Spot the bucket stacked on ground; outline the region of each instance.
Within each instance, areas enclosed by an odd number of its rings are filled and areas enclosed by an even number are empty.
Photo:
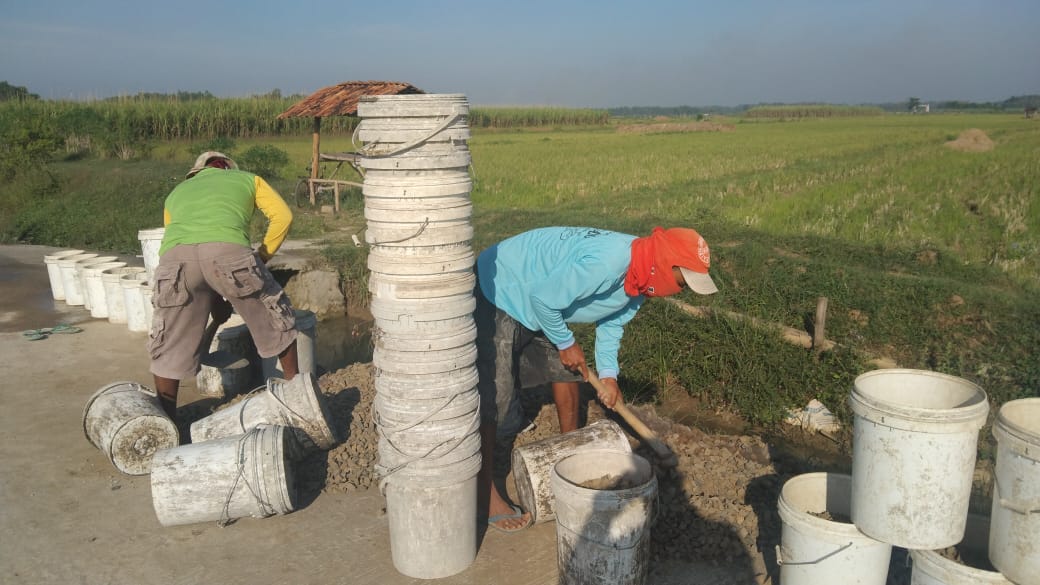
[[[360,101],[357,136],[364,144],[360,165],[365,169],[364,191],[373,329],[376,397],[374,407],[379,435],[379,465],[387,502],[393,563],[399,572],[416,578],[438,578],[456,574],[470,565],[476,554],[476,475],[480,467],[479,402],[476,385],[475,309],[470,192],[467,110],[466,96],[455,94],[362,97]]]

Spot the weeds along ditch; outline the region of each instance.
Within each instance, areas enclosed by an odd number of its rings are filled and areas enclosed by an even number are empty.
[[[696,227],[712,246],[712,271],[721,291],[710,298],[683,293],[678,300],[718,310],[707,318],[693,318],[669,303],[651,300],[627,328],[621,354],[623,389],[632,401],[655,401],[665,392],[683,389],[709,407],[736,412],[754,424],[776,424],[788,410],[816,397],[848,422],[846,399],[854,377],[875,367],[870,360],[886,357],[902,367],[930,369],[970,379],[985,389],[994,405],[1040,392],[1040,304],[1036,300],[1040,275],[1040,123],[1011,115],[890,115],[791,122],[719,120],[727,131],[671,131],[620,132],[612,125],[531,130],[475,129],[469,145],[473,154],[475,250],[526,229],[549,225],[588,225],[643,235],[656,225]],[[182,178],[199,144],[173,141],[155,148],[146,160],[58,160],[0,185],[0,237],[1,241],[97,248],[128,253],[138,250],[137,230],[160,225],[163,199]],[[321,259],[339,270],[351,298],[366,298],[365,251],[343,241],[341,228],[364,226],[360,192],[346,192],[339,218],[299,208],[289,237],[327,238]],[[824,354],[784,343],[774,331],[724,315],[728,312],[801,330],[810,328],[818,296],[830,299],[825,334],[838,345]],[[236,151],[272,144],[287,153],[289,160],[268,179],[287,199],[298,177],[307,173],[310,137],[280,137],[236,140]],[[996,145],[990,151],[968,152],[947,146],[969,128],[983,131]],[[338,136],[322,142],[330,150],[350,150],[349,137]],[[578,327],[579,338],[591,348],[592,328]],[[258,213],[252,231],[257,238],[265,227]],[[984,456],[993,441],[982,432]]]

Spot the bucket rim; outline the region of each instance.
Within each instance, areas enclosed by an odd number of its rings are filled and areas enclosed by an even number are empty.
[[[992,430],[994,437],[998,440],[1010,440],[1020,447],[1017,451],[1026,450],[1030,447],[1040,447],[1040,427],[1036,428],[1023,426],[1018,420],[1014,420],[1010,411],[1024,407],[1040,413],[1040,396],[1009,401],[1003,404],[998,411]],[[1037,454],[1033,454],[1033,458],[1037,458]]]
[[[138,231],[138,239],[153,239],[157,234],[160,238],[164,235],[165,227],[158,227],[156,228],[152,228],[142,229]]]
[[[950,582],[950,576],[959,582],[965,578],[970,579],[972,583],[995,585],[1014,585],[1002,573],[980,569],[948,559],[935,550],[921,549],[910,549],[909,553],[915,566],[918,562],[923,566],[940,572],[940,574],[926,571],[930,575],[944,582]]]
[[[93,253],[85,252],[85,253],[68,256],[62,258],[58,260],[59,266],[68,267],[73,267],[77,261],[92,258],[99,256],[99,253]]]
[[[906,421],[929,423],[951,423],[976,422],[979,429],[984,424],[989,411],[989,403],[987,394],[979,385],[964,378],[927,370],[891,368],[876,370],[859,375],[855,379],[849,397],[849,403],[854,413],[874,422],[877,415],[892,415]],[[962,405],[949,408],[926,408],[893,402],[876,397],[865,391],[862,387],[863,382],[877,377],[888,376],[905,376],[912,375],[936,379],[972,389],[974,394],[970,400]]]
[[[102,387],[95,391],[88,399],[84,407],[81,424],[83,429],[84,435],[91,444],[97,448],[102,448],[91,439],[87,430],[87,416],[94,402],[103,394],[115,387],[125,385],[130,385],[135,386],[138,391],[146,395],[154,397],[158,395],[153,390],[144,385],[137,382],[124,380],[124,381],[113,382]]]
[[[86,276],[96,276],[100,277],[103,270],[125,266],[128,263],[121,261],[111,261],[107,262],[100,262],[96,264],[89,264],[83,269]]]
[[[316,414],[320,420],[303,420],[307,425],[307,430],[300,429],[313,440],[320,449],[327,450],[338,442],[338,438],[328,421],[330,416],[326,402],[319,396],[320,390],[319,385],[315,383],[312,374],[301,372],[292,380],[287,382],[273,378],[269,382],[269,390],[273,396],[275,386],[271,381],[282,381],[281,388],[291,391],[290,387],[296,379],[303,378],[302,384],[304,388],[302,392],[303,398],[311,412]],[[314,436],[308,431],[314,431]]]
[[[637,453],[624,451],[617,449],[583,449],[562,458],[552,466],[551,478],[556,478],[569,489],[577,493],[589,495],[606,493],[615,494],[621,499],[633,494],[645,492],[648,486],[657,483],[657,478],[652,466],[648,460]],[[565,477],[558,469],[561,464],[576,457],[595,457],[601,459],[608,457],[616,457],[626,459],[635,463],[636,467],[646,471],[649,475],[648,479],[633,487],[615,490],[594,489],[584,487]]]
[[[71,249],[67,250],[62,250],[44,255],[44,261],[48,264],[56,263],[64,257],[85,253],[85,250],[80,250]]]
[[[816,516],[808,510],[802,510],[789,501],[791,494],[788,489],[793,490],[803,484],[822,481],[826,482],[835,479],[846,483],[851,496],[852,484],[852,477],[848,474],[828,472],[811,472],[792,477],[783,484],[778,499],[778,512],[783,522],[792,526],[810,527],[815,531],[825,531],[830,534],[844,538],[853,538],[885,544],[865,534],[852,522],[841,522],[830,520]],[[851,497],[849,511],[851,516]]]

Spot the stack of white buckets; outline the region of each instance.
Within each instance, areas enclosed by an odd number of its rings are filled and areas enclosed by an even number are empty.
[[[53,299],[63,301],[70,306],[82,306],[95,318],[104,318],[115,324],[125,324],[130,332],[146,332],[150,329],[151,315],[152,275],[158,263],[158,253],[164,232],[164,227],[138,231],[144,266],[131,266],[115,257],[82,250],[64,250],[43,256],[47,268]]]
[[[460,94],[423,94],[415,95],[362,97],[358,109],[364,184],[366,232],[373,327],[376,398],[373,405],[379,434],[379,470],[387,503],[393,564],[400,573],[417,578],[442,578],[463,571],[476,556],[476,476],[481,464],[475,340],[476,330],[472,314],[475,307],[470,193],[468,101]]]
[[[1040,585],[1040,398],[1010,401],[1002,406],[992,429],[998,443],[991,517],[969,514],[979,429],[984,425],[989,409],[987,396],[979,386],[957,377],[921,370],[889,369],[866,373],[856,379],[849,399],[854,415],[852,476],[817,472],[798,476],[785,483],[778,502],[783,529],[777,556],[783,585],[834,583],[885,585],[887,579],[892,545],[909,549],[913,562],[911,585],[952,585],[995,584]],[[1000,572],[982,570],[947,558],[938,551],[958,544],[984,556],[988,539],[988,559]],[[819,517],[823,513],[851,518],[851,525]]]

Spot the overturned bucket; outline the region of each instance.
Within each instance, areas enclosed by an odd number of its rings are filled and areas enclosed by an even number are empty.
[[[989,559],[1010,580],[1021,585],[1040,585],[1040,398],[1026,398],[1008,402],[1002,405],[995,420],[992,431],[998,444],[994,476],[994,489],[991,516],[992,525],[989,534]]]
[[[149,332],[151,322],[147,320],[147,313],[144,302],[142,283],[146,282],[147,276],[145,272],[131,272],[121,276],[119,281],[122,292],[126,317],[127,329],[132,332]]]
[[[123,381],[107,385],[95,392],[86,403],[83,418],[84,433],[91,444],[100,449],[121,472],[131,475],[144,475],[150,472],[153,456],[157,451],[177,446],[179,442],[179,434],[176,426],[163,411],[155,392],[149,388],[134,382]]]
[[[301,446],[308,448],[329,449],[338,441],[328,421],[330,417],[325,399],[311,375],[300,373],[292,380],[269,379],[266,385],[256,389],[253,393],[235,403],[191,424],[190,431],[192,442],[196,443],[239,434],[261,425],[279,425],[291,428]]]
[[[910,549],[938,549],[954,545],[963,538],[975,466],[979,430],[985,422],[989,407],[985,391],[965,379],[929,371],[902,369],[884,369],[870,372],[856,378],[849,400],[854,418],[851,519],[862,532],[880,541]]]
[[[636,454],[609,450],[585,450],[562,459],[554,466],[551,481],[555,504],[560,585],[642,585],[646,579],[650,558],[650,527],[654,519],[658,482],[648,461]]]
[[[249,516],[259,518],[292,512],[295,507],[295,485],[292,470],[286,459],[286,450],[292,450],[293,435],[280,426],[261,426],[243,434],[162,450],[155,455],[152,468],[151,483],[153,507],[162,526],[169,526],[214,521],[226,524],[238,518]]]
[[[124,267],[108,268],[101,271],[101,278],[104,289],[104,296],[107,307],[107,318],[110,323],[121,324],[127,324],[127,316],[124,295],[120,280],[124,275],[135,273],[142,273],[146,270],[142,267],[122,266]]]
[[[83,277],[85,306],[89,305],[90,315],[96,318],[107,318],[109,305],[102,275],[103,271],[114,268],[125,267],[125,262],[114,261],[91,264],[84,269]]]
[[[911,550],[912,568],[910,585],[1013,585],[1006,576],[995,570],[990,565],[987,558],[987,536],[990,526],[990,519],[983,515],[969,514],[966,520],[965,538],[952,550]],[[1024,585],[1028,585],[1030,581],[1016,581]]]
[[[625,433],[621,427],[608,419],[600,419],[580,429],[517,447],[512,452],[512,470],[520,503],[523,509],[530,513],[535,524],[555,519],[554,500],[551,485],[552,470],[556,463],[566,457],[586,449],[606,449],[627,453],[631,452],[631,446]]]
[[[295,309],[295,327],[298,332],[296,340],[299,372],[318,376],[317,367],[315,358],[317,333],[317,319],[315,314],[310,310]],[[275,378],[284,378],[278,356],[273,356],[261,359],[261,368],[264,379]]]
[[[84,253],[84,250],[73,249],[71,250],[62,250],[44,256],[44,261],[46,266],[53,299],[56,300],[65,300],[64,286],[62,281],[61,270],[58,263],[61,259],[71,256]]]
[[[813,585],[827,583],[842,583],[852,585],[882,585],[886,583],[891,555],[891,545],[874,539],[860,532],[849,519],[851,504],[851,478],[847,475],[828,473],[809,473],[794,477],[784,484],[779,498],[778,509],[782,524],[781,544],[778,548],[777,561],[780,565],[781,582],[785,585]]]
[[[72,306],[82,306],[84,303],[83,294],[78,279],[76,278],[75,269],[77,262],[91,259],[99,257],[98,253],[85,252],[80,254],[70,255],[65,256],[59,259],[57,263],[59,268],[62,281],[62,286],[66,304]]]
[[[138,235],[142,251],[142,256],[147,275],[147,280],[151,281],[155,270],[159,262],[159,250],[161,246],[165,231],[164,227],[155,228],[139,230]]]

